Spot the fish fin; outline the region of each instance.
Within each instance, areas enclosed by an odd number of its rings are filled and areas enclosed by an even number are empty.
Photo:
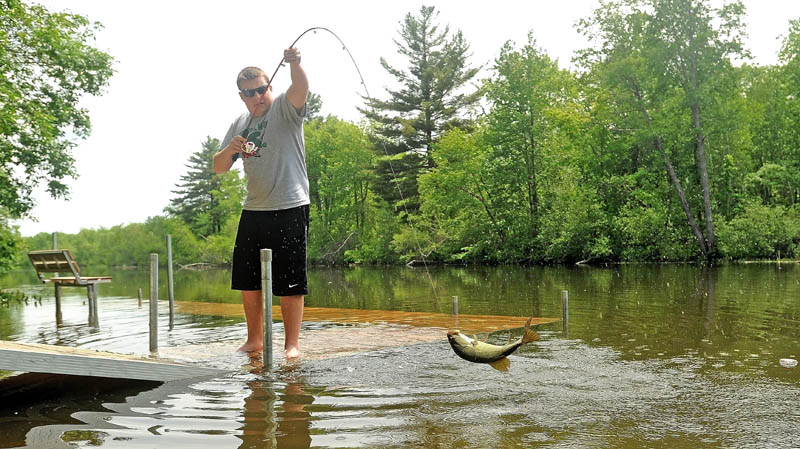
[[[521,344],[523,344],[535,341],[539,341],[540,339],[539,335],[529,327],[533,317],[531,316],[527,321],[525,325],[524,335],[523,335]]]
[[[506,372],[508,371],[511,363],[509,359],[506,357],[503,358],[498,360],[490,363],[488,364],[491,366],[495,369],[499,371]]]
[[[479,341],[486,342],[487,342],[489,337],[489,335],[487,332],[486,336],[485,334],[482,340]]]

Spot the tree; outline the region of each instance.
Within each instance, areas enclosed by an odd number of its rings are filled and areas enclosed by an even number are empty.
[[[343,261],[345,252],[356,247],[366,230],[371,214],[371,194],[370,185],[375,157],[369,147],[365,134],[356,126],[331,117],[321,120],[316,120],[305,126],[305,133],[311,200],[310,246],[309,251],[310,258],[330,263]]]
[[[195,232],[204,237],[220,232],[228,217],[240,212],[244,193],[244,187],[237,172],[233,171],[219,175],[214,173],[212,161],[213,156],[219,149],[220,140],[208,137],[200,151],[196,152],[191,155],[187,164],[188,172],[180,177],[181,183],[177,184],[178,189],[171,191],[178,196],[170,200],[170,205],[165,208],[166,213],[181,219]]]
[[[306,112],[305,121],[308,122],[320,118],[319,113],[322,107],[322,101],[321,96],[309,91],[306,103]]]
[[[378,168],[379,178],[378,187],[382,196],[394,204],[399,200],[396,187],[387,182],[399,183],[404,197],[408,200],[407,209],[416,209],[417,186],[416,179],[419,172],[434,165],[434,161],[431,155],[432,145],[449,128],[467,126],[465,114],[480,98],[479,92],[467,93],[462,92],[466,83],[474,77],[478,70],[467,65],[469,47],[460,30],[450,36],[449,25],[441,29],[436,22],[438,14],[434,7],[422,6],[417,17],[408,12],[400,26],[400,39],[394,41],[400,54],[408,59],[408,70],[393,68],[384,57],[380,61],[384,69],[397,79],[402,88],[396,90],[388,89],[390,100],[367,99],[367,108],[359,109],[369,119],[376,123],[376,132],[386,153]],[[395,158],[389,158],[393,155],[401,155]]]
[[[87,110],[78,105],[84,95],[99,95],[113,73],[111,56],[93,47],[94,33],[102,26],[82,16],[68,13],[53,13],[38,5],[29,6],[18,0],[0,0],[0,108],[0,205],[11,218],[19,218],[27,215],[34,206],[33,191],[40,183],[47,182],[46,191],[55,198],[67,198],[69,190],[63,179],[76,176],[71,150],[76,144],[73,139],[89,136],[91,126]]]
[[[420,177],[420,189],[423,201],[421,210],[437,230],[429,233],[435,241],[442,240],[441,248],[453,251],[454,259],[498,262],[579,260],[590,255],[591,251],[584,251],[584,242],[592,243],[596,229],[604,220],[573,220],[576,225],[560,220],[548,220],[548,216],[567,217],[570,207],[585,212],[592,196],[592,187],[573,187],[582,184],[581,173],[573,168],[577,149],[582,147],[585,119],[575,76],[558,68],[557,63],[536,47],[534,38],[529,34],[527,44],[517,50],[510,41],[504,45],[494,65],[492,77],[484,81],[483,91],[491,109],[480,127],[468,134],[455,129],[448,131],[435,146],[436,167]],[[551,240],[543,238],[542,229],[546,229]]]
[[[564,148],[560,132],[564,130],[567,121],[577,118],[578,104],[577,83],[568,71],[559,69],[557,63],[536,47],[535,39],[529,34],[527,44],[520,50],[514,49],[511,42],[505,43],[495,63],[496,77],[485,82],[484,89],[492,108],[488,116],[490,141],[495,153],[491,160],[504,161],[504,166],[496,173],[509,187],[509,195],[514,201],[516,209],[525,211],[525,227],[532,238],[538,235],[541,204],[541,195],[546,192],[544,176],[560,163]]]
[[[731,58],[746,58],[741,41],[743,6],[738,1],[712,11],[703,0],[624,0],[602,4],[591,19],[582,21],[582,30],[598,45],[582,53],[582,60],[591,73],[587,76],[591,83],[601,83],[610,94],[606,100],[611,102],[616,115],[606,123],[616,129],[611,134],[622,132],[635,149],[652,148],[660,155],[671,184],[678,197],[687,222],[703,259],[710,261],[717,257],[714,217],[715,204],[712,189],[713,167],[709,167],[709,144],[716,143],[724,150],[722,129],[730,130],[738,118],[735,111],[725,111],[739,93]],[[596,103],[597,111],[607,107]],[[696,222],[695,216],[702,220],[702,226]],[[721,165],[716,172],[723,172]]]
[[[19,234],[16,228],[11,226],[6,218],[0,215],[0,274],[4,273],[11,269],[16,258],[16,249],[21,241]]]

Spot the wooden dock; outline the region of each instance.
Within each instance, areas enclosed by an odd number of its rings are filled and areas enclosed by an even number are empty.
[[[191,365],[181,364],[159,359],[151,359],[129,355],[59,346],[4,341],[0,341],[0,370],[73,375],[157,381],[162,382],[223,374],[221,370]]]
[[[457,328],[466,333],[483,333],[494,332],[518,328],[522,328],[529,317],[516,316],[453,314],[421,312],[335,308],[304,307],[303,321],[350,323],[384,323],[406,325],[414,327],[439,328],[446,329]],[[176,301],[176,310],[181,313],[200,315],[233,316],[244,316],[241,303],[180,302]],[[533,317],[532,322],[533,326],[558,322],[558,318]],[[273,319],[282,320],[280,306],[273,306]]]
[[[349,326],[329,328],[300,333],[303,358],[308,360],[321,359],[425,342],[446,341],[446,329],[459,328],[462,332],[482,334],[521,328],[529,317],[478,315],[375,310],[305,307],[304,321],[343,323]],[[178,363],[168,360],[68,347],[5,341],[0,340],[0,370],[153,381],[162,382],[223,374],[227,371],[196,365],[209,362],[209,357],[221,357],[235,353],[240,342],[209,343],[205,345],[195,343],[186,347],[159,348],[160,355],[190,362]],[[243,316],[242,304],[187,302],[176,302],[177,312],[188,314],[226,316]],[[273,346],[275,352],[280,354],[283,336],[281,332],[276,334]],[[533,325],[557,322],[557,318],[532,318]],[[282,320],[280,306],[273,306],[274,320]]]

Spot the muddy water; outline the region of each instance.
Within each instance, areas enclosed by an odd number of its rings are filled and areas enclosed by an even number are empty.
[[[130,447],[255,448],[355,447],[496,448],[527,447],[787,448],[800,446],[800,368],[783,368],[779,359],[800,359],[800,264],[752,264],[704,270],[685,266],[647,266],[596,268],[451,268],[423,269],[378,269],[314,270],[311,274],[308,307],[383,310],[385,314],[364,313],[370,323],[315,318],[303,324],[304,360],[287,364],[276,351],[276,370],[265,375],[251,359],[233,351],[247,333],[233,293],[229,291],[227,271],[177,272],[176,299],[199,304],[177,314],[174,329],[160,328],[161,356],[230,369],[224,377],[165,383],[101,381],[63,376],[21,376],[0,382],[0,447]],[[42,300],[0,305],[0,338],[139,354],[148,353],[147,306],[139,310],[135,291],[141,287],[147,296],[147,272],[113,271],[114,283],[100,287],[100,326],[88,326],[82,290],[66,290],[63,324],[55,326],[52,291],[33,285],[31,274],[22,270],[0,281],[1,286],[23,286]],[[539,326],[542,341],[518,349],[507,374],[461,360],[449,348],[442,329],[433,324],[392,321],[398,316],[438,316],[452,311],[452,296],[458,296],[460,314],[561,317],[561,290],[569,290],[569,326],[566,334],[560,322]],[[510,335],[502,331],[488,334],[489,342],[504,344]],[[280,345],[282,326],[276,322],[276,343]]]

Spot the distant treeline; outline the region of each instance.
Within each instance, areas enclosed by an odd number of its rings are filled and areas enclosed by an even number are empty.
[[[402,86],[385,100],[367,100],[362,125],[312,114],[304,127],[311,189],[309,262],[397,264],[423,258],[430,262],[482,264],[641,261],[706,261],[800,257],[800,20],[787,21],[788,30],[780,46],[780,63],[769,66],[750,66],[744,43],[744,7],[735,1],[718,10],[699,0],[606,1],[576,28],[591,41],[591,47],[577,53],[575,70],[561,69],[530,37],[524,45],[509,42],[500,49],[488,78],[474,84],[477,69],[470,67],[468,46],[462,34],[437,25],[437,12],[428,6],[402,20],[397,53],[406,57],[404,69],[380,61]],[[187,164],[189,168],[164,216],[149,218],[146,222],[59,236],[60,246],[71,248],[85,264],[143,265],[149,252],[163,252],[165,234],[173,236],[176,263],[229,264],[245,183],[235,171],[219,177],[212,173],[209,159],[220,143],[210,137]],[[25,239],[17,253],[52,246],[49,233]]]

